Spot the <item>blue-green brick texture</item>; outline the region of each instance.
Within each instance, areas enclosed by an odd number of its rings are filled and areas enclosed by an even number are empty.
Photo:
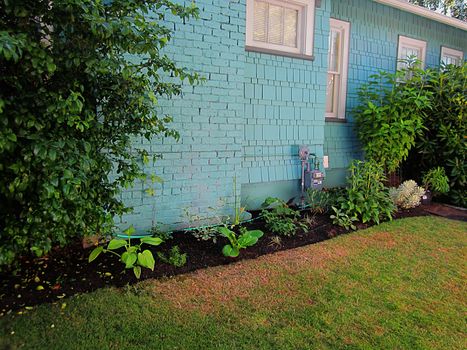
[[[345,180],[346,170],[351,160],[362,156],[352,120],[352,110],[358,102],[357,92],[359,87],[367,81],[369,76],[380,71],[395,71],[397,59],[398,37],[401,35],[425,41],[427,45],[426,62],[427,67],[439,66],[442,45],[463,51],[467,55],[467,32],[435,21],[368,0],[353,0],[351,1],[331,1],[331,17],[350,22],[350,36],[348,82],[346,110],[347,124],[327,122],[325,126],[325,149],[324,153],[328,155],[330,167],[327,171],[326,186],[334,186],[342,184]]]
[[[375,3],[369,0],[337,1],[323,0],[316,10],[315,21],[313,61],[245,51],[246,0],[197,0],[201,18],[184,23],[167,17],[165,24],[176,31],[166,53],[178,63],[206,76],[206,82],[198,87],[184,86],[183,95],[169,100],[161,99],[158,107],[163,114],[171,114],[174,118],[172,126],[180,132],[180,140],[164,139],[137,142],[152,154],[162,154],[163,158],[145,169],[150,173],[155,173],[163,178],[163,184],[156,186],[155,197],[145,193],[148,184],[139,184],[123,192],[122,196],[126,203],[134,207],[134,211],[118,221],[122,227],[132,224],[140,231],[146,230],[157,223],[175,229],[207,222],[218,221],[221,216],[233,214],[234,205],[241,201],[256,206],[267,195],[286,197],[296,194],[299,185],[300,167],[297,155],[299,145],[306,144],[321,160],[323,155],[329,155],[328,186],[343,184],[345,169],[352,158],[361,156],[351,120],[350,111],[356,102],[356,90],[370,75],[380,70],[394,70],[397,51],[397,36],[401,34],[428,41],[427,65],[438,65],[441,44],[467,52],[465,32]],[[328,123],[324,118],[329,22],[330,17],[351,21],[351,34],[347,110],[349,122],[344,124]],[[234,194],[234,180],[237,190]]]

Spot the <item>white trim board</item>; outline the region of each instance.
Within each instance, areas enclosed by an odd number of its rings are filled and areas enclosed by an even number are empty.
[[[467,31],[467,22],[462,21],[433,11],[423,7],[406,2],[408,1],[396,0],[373,0],[373,1],[407,12],[411,13],[454,27]]]

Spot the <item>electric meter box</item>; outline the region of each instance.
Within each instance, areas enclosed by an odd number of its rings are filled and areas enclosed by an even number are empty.
[[[323,188],[324,174],[322,171],[318,170],[312,170],[310,171],[306,171],[305,174],[305,189],[312,188],[316,190],[320,190]]]

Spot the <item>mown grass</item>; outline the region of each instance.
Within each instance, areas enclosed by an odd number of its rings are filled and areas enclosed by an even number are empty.
[[[163,281],[147,281],[125,289],[106,289],[64,301],[68,305],[43,305],[22,315],[7,316],[0,319],[0,348],[53,349],[346,349],[466,349],[466,268],[467,224],[434,217],[424,217],[399,220],[317,244],[223,267],[218,267]]]

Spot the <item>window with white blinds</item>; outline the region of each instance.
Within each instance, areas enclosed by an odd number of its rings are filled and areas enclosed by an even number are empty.
[[[462,51],[457,50],[442,46],[441,51],[441,61],[440,63],[444,65],[448,65],[450,64],[459,66],[462,64],[464,55]]]
[[[413,59],[418,59],[421,63],[422,68],[424,68],[425,64],[426,46],[426,42],[403,36],[399,36],[398,54],[397,69],[402,69],[407,68],[407,63],[402,60]]]
[[[326,118],[345,118],[345,110],[347,83],[347,74],[349,47],[349,37],[350,23],[334,19],[330,19],[330,27],[328,53],[328,68],[326,94]]]
[[[314,0],[290,0],[285,1],[273,0],[247,0],[247,14],[246,39],[247,49],[253,50],[256,48],[263,52],[279,53],[283,52],[298,55],[312,55],[313,38]]]

